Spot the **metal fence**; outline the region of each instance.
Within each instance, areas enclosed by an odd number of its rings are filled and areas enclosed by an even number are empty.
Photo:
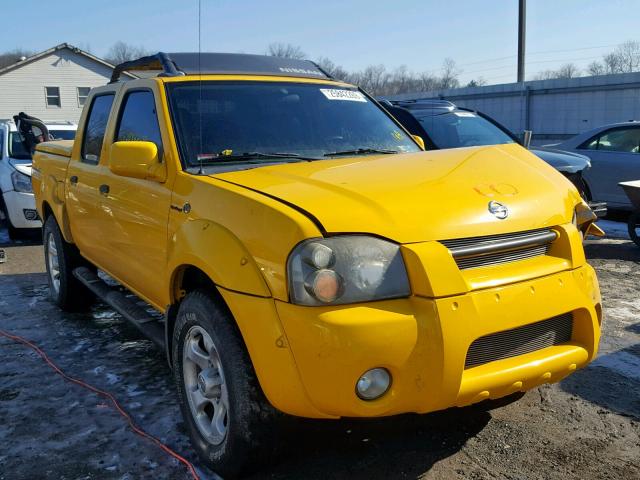
[[[525,130],[533,130],[534,143],[543,143],[563,139],[604,124],[633,120],[640,120],[640,72],[634,73],[547,80],[464,88],[396,95],[381,97],[390,100],[429,99],[445,99],[464,107],[475,109],[491,116],[514,132],[519,133]]]

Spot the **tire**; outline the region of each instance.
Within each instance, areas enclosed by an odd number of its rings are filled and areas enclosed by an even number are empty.
[[[278,413],[267,401],[259,385],[247,351],[231,314],[215,302],[212,292],[205,290],[197,290],[187,295],[180,306],[173,334],[173,368],[183,417],[193,445],[199,456],[211,469],[226,479],[232,478],[255,469],[266,461],[272,452],[274,428]]]
[[[640,247],[640,236],[637,234],[640,230],[640,212],[636,211],[631,213],[628,219],[628,232],[631,239],[636,245]]]
[[[73,270],[80,266],[88,266],[88,262],[82,258],[75,246],[65,241],[54,216],[50,215],[44,223],[43,232],[43,242],[46,268],[49,286],[49,292],[50,298],[57,306],[66,311],[78,311],[86,309],[95,299],[95,295],[73,276]]]

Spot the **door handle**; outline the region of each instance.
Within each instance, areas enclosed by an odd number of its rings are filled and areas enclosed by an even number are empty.
[[[100,194],[105,195],[106,195],[109,193],[110,189],[109,185],[105,184],[101,184],[103,185],[100,185],[99,190]]]
[[[70,177],[69,180],[71,184],[77,184],[78,182],[78,177],[75,175],[74,175]]]

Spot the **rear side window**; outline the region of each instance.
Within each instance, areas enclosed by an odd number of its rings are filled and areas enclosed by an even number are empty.
[[[590,150],[611,151],[629,153],[640,153],[640,128],[619,128],[617,129],[609,130],[591,139],[579,147]]]
[[[0,159],[4,158],[3,157],[4,145],[4,130],[2,129],[0,129]]]
[[[147,141],[155,143],[158,149],[159,157],[161,157],[162,143],[157,115],[153,93],[149,91],[133,91],[126,96],[122,110],[119,124],[117,130],[115,141]]]
[[[82,148],[82,161],[89,163],[98,163],[99,161],[107,124],[110,112],[114,99],[114,94],[107,94],[94,97],[90,109],[88,118],[85,129]]]

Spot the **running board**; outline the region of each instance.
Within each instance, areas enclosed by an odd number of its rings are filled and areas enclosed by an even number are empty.
[[[73,270],[73,274],[78,280],[103,301],[115,310],[131,323],[146,336],[160,347],[164,347],[165,341],[164,325],[117,289],[110,286],[100,278],[97,274],[86,267],[79,267]]]

